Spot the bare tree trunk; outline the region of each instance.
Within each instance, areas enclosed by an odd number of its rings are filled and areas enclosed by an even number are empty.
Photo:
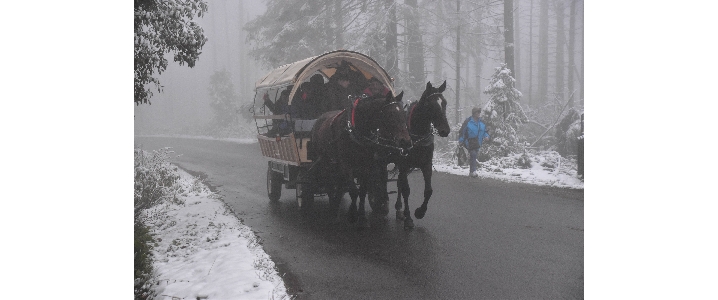
[[[335,4],[333,13],[335,26],[335,49],[344,49],[343,28],[343,22],[342,1],[340,0],[335,0],[334,3]]]
[[[434,82],[441,81],[443,77],[443,58],[444,54],[443,47],[443,35],[440,34],[435,37],[436,39],[435,43],[433,46],[433,52],[435,56],[433,62],[433,75],[432,77]]]
[[[471,99],[470,95],[474,94],[470,92],[470,86],[468,83],[468,79],[471,78],[470,75],[471,57],[468,51],[467,52],[465,56],[465,60],[462,65],[464,65],[462,78],[466,78],[467,79],[467,83],[464,88],[468,91],[465,93],[468,97],[464,98],[464,103],[462,107],[473,107],[475,101]]]
[[[504,0],[504,37],[505,59],[507,66],[511,71],[512,73],[515,72],[514,63],[514,50],[513,27],[513,0]]]
[[[437,34],[432,37],[434,43],[432,46],[432,51],[434,55],[433,64],[432,62],[433,68],[432,82],[440,81],[446,79],[443,73],[444,53],[444,49],[443,45],[444,35],[442,34]],[[440,0],[438,6],[437,4],[438,16],[445,16],[443,1]]]
[[[226,52],[226,57],[227,61],[225,63],[226,69],[231,73],[233,73],[233,66],[231,58],[231,46],[228,29],[229,29],[228,22],[229,17],[228,17],[227,13],[228,9],[227,5],[227,0],[224,0],[223,5],[224,28],[223,28],[225,36]]]
[[[575,16],[576,4],[576,0],[572,0],[570,6],[569,36],[568,53],[568,91],[573,95],[574,84],[575,76],[575,70],[574,72],[575,64],[575,46],[575,25],[576,20]],[[569,100],[570,104],[568,105],[571,107],[575,107],[574,103],[573,96]]]
[[[533,93],[533,13],[533,6],[534,0],[531,0],[530,11],[530,21],[529,28],[530,30],[529,37],[530,38],[529,43],[529,95],[528,102],[531,106],[533,96],[532,91]]]
[[[460,48],[461,25],[461,21],[459,17],[461,0],[457,0],[457,26],[456,49],[456,104],[455,123],[461,123],[460,98]]]
[[[213,58],[213,71],[216,71],[218,67],[218,45],[214,40],[210,43],[212,44]],[[217,32],[217,28],[218,28],[216,19],[219,12],[215,12],[209,11],[209,13],[212,18],[212,31],[215,35],[213,36],[216,36]],[[209,34],[205,34],[206,37]]]
[[[387,27],[388,30],[386,40],[387,59],[386,66],[386,71],[394,76],[398,76],[398,51],[397,30],[397,26],[396,9],[395,0],[386,0],[385,6],[388,10],[389,14],[389,23]]]
[[[418,22],[419,16],[417,0],[405,0],[405,3],[411,8],[407,20],[408,25],[406,31],[407,31],[408,49],[407,48],[408,60],[409,86],[415,93],[423,90],[422,85],[426,83],[424,69],[424,51],[420,27]]]
[[[474,56],[475,62],[476,84],[478,92],[477,95],[476,104],[478,105],[482,103],[482,98],[483,92],[481,88],[481,82],[482,78],[481,78],[483,66],[482,49],[482,44],[480,40],[477,44],[476,42],[475,58]],[[476,14],[475,20],[482,20],[484,8],[480,7],[476,10]],[[477,33],[479,37],[483,37],[483,28],[480,23],[477,27],[478,31]]]
[[[478,105],[482,103],[482,99],[481,97],[483,93],[482,89],[481,88],[481,75],[483,64],[483,62],[480,56],[480,55],[475,58],[476,75],[477,81],[476,79],[477,90],[478,90],[476,102],[477,104]]]
[[[520,6],[519,8],[520,1],[518,0],[513,4],[515,4],[514,15],[514,29],[515,35],[514,33],[515,55],[514,59],[515,61],[515,70],[512,70],[514,74],[514,78],[516,79],[516,88],[520,90],[522,81],[520,76],[521,72],[521,41],[520,36],[521,38],[520,31]]]
[[[582,105],[583,105],[584,97],[584,30],[585,30],[583,26],[582,25],[581,35],[581,70],[580,74],[576,75],[579,77],[580,91],[580,100]],[[581,16],[582,24],[583,24],[584,17],[583,10],[583,6],[582,4],[581,11]]]
[[[557,97],[560,102],[563,102],[564,98],[564,86],[565,78],[564,71],[566,66],[564,64],[564,48],[566,44],[565,38],[564,19],[564,7],[563,0],[559,1],[556,1],[557,34],[556,51],[556,91]]]
[[[549,28],[548,7],[548,0],[540,0],[540,9],[539,32],[539,51],[538,81],[538,103],[545,103],[547,98],[548,86],[548,32]]]

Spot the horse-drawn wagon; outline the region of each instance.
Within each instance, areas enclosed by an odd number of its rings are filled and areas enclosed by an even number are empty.
[[[403,116],[403,106],[396,103],[392,79],[378,63],[366,55],[352,51],[338,50],[277,67],[255,83],[254,117],[258,132],[257,137],[262,154],[268,160],[267,175],[267,190],[269,199],[274,202],[280,198],[283,184],[286,189],[295,189],[296,199],[300,208],[312,203],[316,195],[329,194],[331,201],[333,192],[340,192],[339,199],[347,190],[338,191],[332,190],[331,179],[340,175],[338,168],[317,170],[316,160],[321,159],[312,143],[313,133],[312,128],[330,118],[332,122],[339,123],[335,120],[346,120],[342,127],[342,133],[348,132],[353,140],[363,139],[357,143],[380,145],[402,152],[398,144],[381,143],[384,139],[380,136],[390,130],[374,126],[370,133],[362,136],[357,128],[353,127],[356,118],[361,118],[357,103],[368,97],[362,90],[373,82],[381,85],[383,89],[379,92],[389,100],[382,104],[374,111],[376,115],[402,110]],[[340,77],[348,76],[346,72],[353,74],[356,87],[350,95],[344,97],[348,103],[354,102],[354,106],[341,110],[331,103],[337,96],[329,93],[330,85]],[[370,191],[370,205],[375,209]],[[383,200],[389,197],[378,197]]]

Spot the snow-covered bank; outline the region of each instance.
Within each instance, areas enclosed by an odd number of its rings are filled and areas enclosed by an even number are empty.
[[[216,196],[203,184],[184,171],[178,170],[180,177],[181,192],[172,200],[152,208],[145,212],[148,217],[146,224],[150,228],[155,240],[153,252],[155,273],[158,284],[154,286],[158,300],[207,298],[208,299],[284,299],[289,298],[282,278],[278,275],[270,258],[265,252],[250,228],[242,224]]]

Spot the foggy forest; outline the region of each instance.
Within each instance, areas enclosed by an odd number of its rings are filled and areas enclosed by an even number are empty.
[[[544,134],[561,122],[569,125],[579,120],[583,110],[583,1],[529,0],[489,0],[467,1],[445,0],[392,0],[378,1],[274,0],[264,1],[196,0],[192,2],[206,5],[206,11],[191,20],[200,26],[206,40],[193,64],[178,64],[172,53],[164,53],[169,62],[164,72],[153,74],[158,82],[143,85],[151,94],[146,103],[137,101],[137,82],[134,114],[135,134],[182,134],[250,138],[256,133],[251,111],[255,99],[254,83],[270,70],[282,65],[338,49],[357,51],[368,55],[381,64],[394,79],[395,91],[405,91],[405,100],[416,100],[428,80],[438,85],[446,79],[447,115],[450,123],[458,124],[469,115],[472,107],[486,105],[490,98],[485,92],[493,74],[504,64],[510,69],[519,96],[515,100],[523,111],[522,128],[525,140],[547,148],[556,145],[555,134]],[[137,40],[136,36],[136,73],[137,78]],[[575,154],[574,146],[567,154]]]

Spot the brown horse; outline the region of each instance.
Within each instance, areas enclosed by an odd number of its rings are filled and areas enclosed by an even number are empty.
[[[316,158],[315,179],[328,190],[331,206],[337,210],[342,196],[348,189],[352,202],[349,212],[349,221],[353,223],[359,220],[361,226],[365,226],[367,220],[365,216],[365,197],[366,188],[373,171],[378,165],[377,157],[386,156],[390,153],[406,153],[411,147],[411,140],[406,125],[406,117],[402,109],[401,101],[403,96],[403,92],[396,97],[389,96],[385,98],[371,98],[353,97],[352,106],[341,111],[332,111],[325,113],[319,117],[313,127],[310,150]],[[360,192],[353,180],[356,179],[362,189],[358,215],[356,201]]]
[[[446,115],[447,101],[442,94],[446,87],[446,80],[440,87],[435,88],[428,82],[420,100],[411,104],[407,111],[407,123],[413,146],[406,157],[395,156],[399,170],[397,184],[398,194],[395,206],[397,219],[404,219],[404,228],[413,228],[414,225],[409,208],[408,201],[410,190],[407,176],[411,168],[421,168],[424,180],[424,203],[414,212],[417,219],[423,218],[426,212],[428,202],[432,195],[433,191],[431,183],[433,165],[434,139],[433,126],[441,137],[449,136],[450,130]],[[402,216],[402,208],[401,199],[403,195],[405,209]]]

